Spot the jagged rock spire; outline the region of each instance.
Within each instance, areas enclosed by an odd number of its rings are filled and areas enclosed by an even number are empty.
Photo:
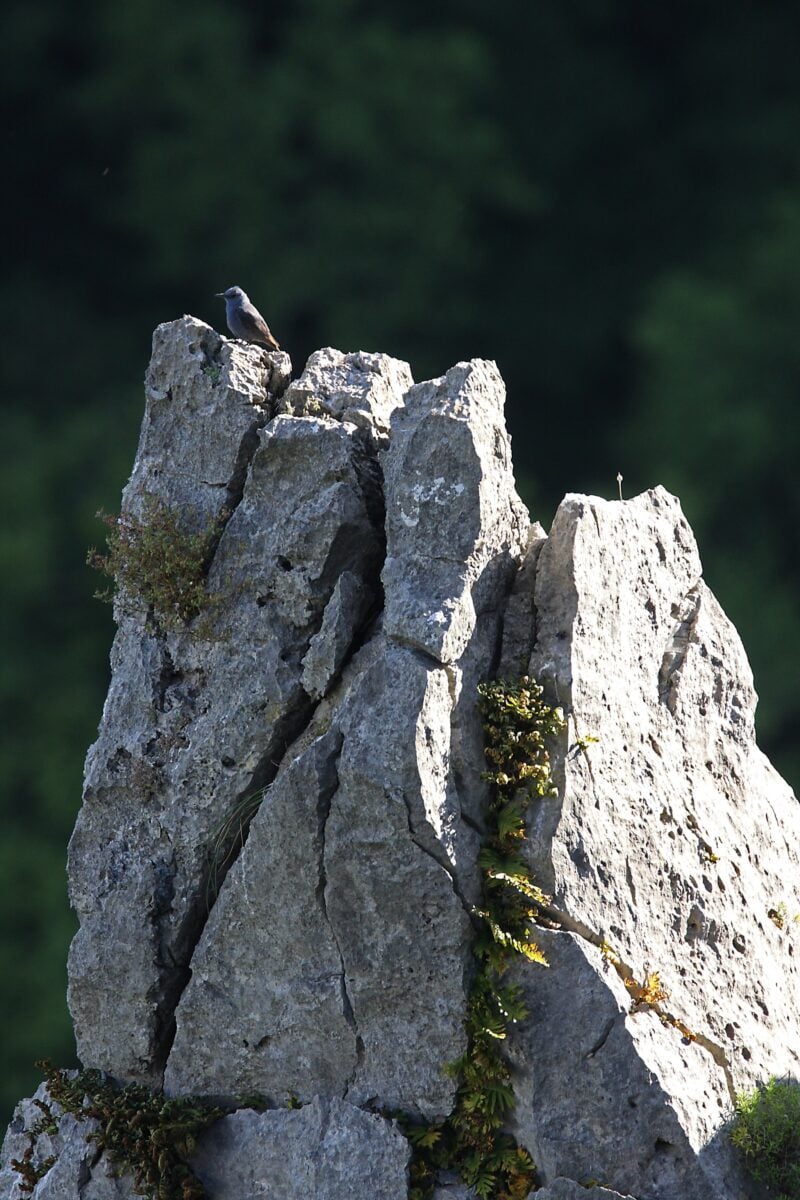
[[[529,854],[537,882],[550,896],[537,937],[551,964],[513,969],[530,1013],[506,1043],[514,1068],[514,1135],[535,1159],[545,1200],[633,1196],[657,1200],[744,1200],[752,1191],[724,1131],[735,1091],[775,1075],[800,1075],[800,808],[754,743],[755,691],[741,642],[702,579],[697,547],[677,501],[658,487],[626,503],[568,495],[549,532],[530,524],[515,489],[496,366],[476,359],[415,387],[407,365],[382,355],[319,350],[292,384],[287,356],[235,344],[187,316],[155,331],[141,441],[122,512],[140,521],[161,504],[188,535],[210,530],[206,609],[187,623],[168,621],[134,594],[119,595],[110,688],[97,741],[87,757],[84,800],[69,850],[70,894],[81,924],[69,957],[69,997],[82,1062],[179,1096],[207,1093],[236,1109],[206,1132],[192,1161],[214,1199],[406,1196],[409,1147],[388,1111],[441,1121],[453,1109],[455,1082],[441,1068],[462,1053],[486,786],[477,683],[494,675],[532,674],[567,715],[567,732],[552,753],[557,792],[529,812]],[[21,1200],[20,1177],[8,1164],[36,1140],[38,1161],[55,1160],[36,1185],[33,1200],[129,1197],[133,1187],[87,1151],[85,1128],[69,1117],[31,1136],[42,1110],[25,1100],[9,1130],[0,1167],[1,1194]],[[464,1189],[445,1181],[437,1200],[460,1200]],[[256,1113],[241,1093],[278,1107]]]

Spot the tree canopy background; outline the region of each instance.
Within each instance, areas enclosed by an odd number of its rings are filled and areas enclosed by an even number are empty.
[[[535,4],[405,0],[279,0],[257,7],[240,0],[198,0],[190,7],[148,0],[112,5],[96,0],[9,0],[1,46],[7,267],[0,289],[6,383],[1,454],[3,607],[0,895],[1,1114],[36,1085],[35,1058],[75,1061],[64,996],[66,951],[73,929],[64,876],[65,847],[79,804],[83,755],[94,736],[107,683],[110,612],[95,602],[84,550],[101,538],[96,509],[115,511],[135,450],[151,329],[187,311],[221,327],[224,308],[212,294],[235,282],[251,294],[299,368],[317,346],[379,350],[410,360],[417,380],[441,373],[458,358],[494,357],[506,379],[519,485],[535,517],[548,524],[565,490],[615,497],[619,470],[627,497],[659,482],[679,495],[699,541],[706,577],[744,638],[761,695],[760,744],[790,781],[800,781],[798,595],[800,312],[800,10],[794,0],[644,6],[636,0],[543,0]]]

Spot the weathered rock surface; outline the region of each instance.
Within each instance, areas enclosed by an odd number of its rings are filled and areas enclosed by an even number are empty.
[[[563,1177],[554,1180],[550,1186],[540,1189],[536,1192],[537,1200],[636,1200],[636,1197],[624,1196],[619,1192],[600,1186],[585,1186]]]
[[[406,1200],[409,1144],[393,1122],[337,1099],[316,1098],[302,1109],[259,1112],[243,1109],[222,1118],[202,1134],[190,1165],[212,1200],[310,1200],[351,1200],[355,1197],[375,1197],[381,1200]],[[95,1120],[79,1121],[52,1101],[43,1085],[35,1095],[47,1103],[57,1122],[57,1132],[37,1135],[35,1166],[52,1156],[56,1161],[35,1186],[35,1200],[133,1200],[137,1195],[131,1175],[118,1171],[86,1136],[99,1128]],[[31,1193],[23,1190],[21,1176],[9,1166],[12,1159],[20,1160],[31,1142],[25,1131],[33,1129],[43,1114],[33,1101],[23,1101],[17,1108],[3,1144],[0,1166],[0,1194],[4,1200],[26,1200]]]
[[[732,1093],[776,1073],[797,1075],[800,1064],[800,943],[791,916],[800,910],[800,805],[755,746],[753,719],[756,699],[746,658],[737,634],[702,581],[698,552],[677,500],[658,488],[624,504],[570,495],[563,501],[538,561],[536,576],[537,641],[529,669],[569,713],[569,733],[556,765],[560,796],[541,803],[531,817],[531,853],[538,879],[563,917],[564,931],[542,934],[551,970],[523,974],[533,1017],[514,1036],[518,1135],[531,1152],[544,1177],[594,1178],[636,1196],[733,1200],[747,1191],[721,1129],[731,1110]],[[668,994],[658,1008],[636,1007],[619,974],[596,947],[604,939],[621,959],[621,971],[641,982],[655,971]],[[680,1021],[695,1036],[691,1041],[669,1019]]]
[[[409,1144],[393,1124],[375,1113],[368,1113],[338,1099],[317,1099],[301,1110],[260,1112],[240,1111],[217,1122],[205,1135],[193,1161],[194,1168],[213,1200],[237,1200],[260,1197],[270,1200],[352,1200],[356,1197],[373,1197],[383,1200],[406,1200]]]
[[[410,612],[415,565],[426,552],[432,561],[444,528],[457,531],[471,575],[456,561],[438,579],[436,633],[458,630],[448,664],[419,651],[402,621],[375,632],[305,741],[291,749],[262,803],[243,851],[228,877],[192,960],[192,979],[176,1011],[178,1029],[164,1081],[170,1092],[260,1090],[277,1101],[292,1093],[303,1099],[321,1091],[442,1118],[451,1108],[455,1084],[440,1068],[462,1053],[465,988],[471,964],[467,894],[476,895],[476,834],[466,818],[480,819],[480,733],[470,725],[472,761],[465,757],[464,725],[475,722],[475,683],[491,671],[499,639],[499,615],[524,543],[523,509],[514,491],[506,438],[501,433],[503,391],[496,373],[491,406],[485,363],[456,368],[438,384],[438,411],[414,400],[410,413],[397,409],[384,462],[387,511],[397,511],[405,494],[406,444],[414,428],[427,453],[412,470],[421,489],[430,490],[443,468],[429,448],[446,440],[455,424],[463,453],[470,445],[474,465],[432,525],[391,537],[393,570],[383,573],[386,605]],[[515,519],[466,525],[464,515],[488,504]],[[429,425],[447,425],[444,439]],[[395,442],[395,421],[403,426]]]
[[[331,348],[324,348],[311,355],[300,378],[289,386],[278,403],[278,411],[300,416],[326,415],[352,425],[363,431],[373,445],[386,445],[392,416],[413,383],[411,372],[407,364],[380,354],[361,352],[346,354]]]
[[[498,582],[517,566],[528,532],[528,514],[514,491],[506,485],[512,471],[509,440],[497,414],[506,393],[495,364],[476,361],[456,365],[443,378],[418,385],[406,394],[404,408],[396,413],[385,461],[387,554],[383,571],[387,633],[449,665],[460,658],[473,635],[478,614],[497,602]]]
[[[194,532],[218,517],[224,506],[238,503],[248,459],[255,448],[257,429],[271,413],[291,368],[288,356],[227,339],[199,320],[188,317],[158,326],[153,335],[152,354],[145,380],[147,404],[132,476],[123,496],[123,512],[140,514],[145,497],[149,494],[179,507],[189,529]],[[187,421],[192,425],[192,437],[187,439]]]
[[[534,675],[568,716],[567,734],[551,753],[558,794],[530,808],[529,853],[539,884],[553,897],[538,937],[551,965],[514,967],[531,1015],[508,1038],[517,1104],[511,1127],[537,1163],[542,1200],[746,1200],[760,1198],[731,1152],[726,1130],[735,1090],[800,1069],[800,806],[755,746],[753,682],[739,638],[702,581],[697,547],[676,500],[659,488],[624,503],[568,495],[548,536],[528,519],[514,488],[500,377],[491,362],[459,363],[440,379],[413,386],[408,367],[384,356],[320,350],[288,388],[288,358],[229,341],[190,317],[156,330],[140,449],[122,511],[145,516],[149,495],[174,509],[188,532],[218,526],[204,614],[177,631],[122,596],[110,689],[97,742],[88,755],[84,802],[70,847],[70,889],[81,924],[69,957],[69,995],[82,1062],[180,1094],[213,1094],[237,1109],[204,1134],[193,1161],[212,1198],[405,1197],[409,1146],[383,1109],[439,1120],[451,1111],[456,1084],[441,1068],[462,1053],[486,782],[476,685],[490,676]],[[56,1155],[33,1200],[129,1200],[133,1189],[85,1144],[86,1127],[63,1115],[56,1132],[37,1135],[37,1162]],[[0,1195],[23,1200],[10,1160],[23,1154],[41,1111],[26,1100],[15,1114],[0,1160]],[[469,1200],[470,1190],[446,1176],[436,1200]],[[273,1107],[257,1113],[240,1096],[255,1093]]]
[[[355,636],[362,624],[365,616],[376,599],[359,576],[346,570],[339,576],[330,600],[325,609],[320,629],[311,639],[308,651],[303,660],[302,686],[313,699],[321,699],[338,676],[347,654],[353,647]]]
[[[94,1120],[80,1121],[68,1113],[64,1113],[50,1098],[45,1085],[41,1085],[33,1099],[21,1101],[17,1106],[0,1151],[0,1195],[5,1200],[28,1200],[31,1193],[23,1188],[23,1178],[11,1165],[12,1160],[21,1161],[32,1142],[27,1131],[33,1131],[43,1118],[43,1113],[34,1100],[47,1104],[57,1123],[57,1132],[42,1132],[35,1137],[33,1167],[40,1167],[51,1157],[56,1160],[37,1184],[34,1193],[36,1200],[132,1200],[136,1196],[132,1179],[125,1176],[116,1178],[106,1159],[98,1154],[97,1147],[86,1138],[99,1128]]]
[[[156,330],[139,456],[123,498],[123,512],[139,512],[145,496],[154,496],[176,510],[189,530],[204,528],[224,511],[224,526],[209,572],[210,610],[186,630],[171,631],[127,600],[117,605],[119,630],[112,652],[112,680],[98,740],[88,755],[84,801],[70,847],[70,890],[81,926],[71,948],[69,997],[81,1059],[119,1076],[159,1082],[172,1033],[174,1006],[188,976],[189,959],[208,910],[210,891],[208,853],[240,801],[268,783],[287,744],[305,722],[313,704],[303,687],[303,661],[344,572],[375,596],[383,554],[382,503],[366,453],[354,427],[326,418],[268,417],[257,404],[270,399],[252,381],[263,382],[265,351],[229,342],[198,322],[186,318]],[[385,359],[390,380],[400,373],[393,362]]]

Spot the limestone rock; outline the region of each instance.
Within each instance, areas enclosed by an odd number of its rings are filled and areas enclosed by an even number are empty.
[[[661,1200],[734,1200],[748,1191],[723,1131],[735,1092],[767,1077],[800,1071],[800,980],[797,926],[780,917],[800,911],[800,806],[755,746],[753,717],[756,700],[748,663],[737,635],[701,578],[698,551],[677,501],[660,488],[624,503],[568,495],[539,557],[536,574],[537,641],[529,669],[569,713],[568,735],[555,760],[560,797],[543,801],[531,815],[531,856],[540,885],[550,892],[564,931],[544,934],[551,970],[523,973],[532,1016],[514,1035],[518,1133],[545,1177],[598,1178],[610,1187]],[[654,971],[667,995],[656,1007],[636,1005],[620,974],[642,982]],[[597,951],[604,940],[618,956],[620,972]]]
[[[170,1092],[257,1090],[278,1102],[290,1093],[306,1099],[318,1091],[442,1119],[451,1108],[455,1084],[441,1069],[463,1051],[465,989],[471,967],[469,903],[478,897],[476,822],[485,791],[475,685],[488,675],[499,645],[499,614],[523,549],[526,523],[507,463],[498,470],[495,430],[501,425],[503,393],[465,385],[474,368],[464,366],[439,387],[441,407],[458,409],[462,450],[471,445],[472,470],[460,485],[459,502],[426,527],[430,539],[458,538],[467,512],[477,530],[487,477],[492,479],[494,507],[521,518],[511,529],[498,522],[481,531],[473,575],[454,570],[439,579],[439,601],[470,608],[471,623],[461,629],[447,666],[407,645],[404,637],[379,627],[348,669],[320,718],[287,754],[253,821],[248,842],[227,879],[191,961],[192,978],[177,1009],[177,1033],[164,1080]],[[387,607],[409,578],[426,545],[421,529],[413,539],[395,539],[393,572],[385,581]],[[396,487],[404,487],[389,446],[386,479],[387,507],[396,504]],[[433,441],[451,436],[449,424],[422,432]]]
[[[550,1186],[537,1190],[535,1194],[538,1200],[636,1200],[636,1198],[601,1186],[586,1186],[569,1179],[563,1177],[554,1180]]]
[[[303,662],[342,574],[348,574],[366,594],[376,595],[384,535],[376,517],[382,505],[354,427],[319,418],[276,417],[265,427],[245,389],[243,363],[260,364],[262,349],[229,343],[199,323],[186,319],[157,329],[139,453],[122,511],[136,511],[146,493],[177,507],[188,529],[197,528],[225,508],[224,526],[208,573],[209,609],[184,630],[163,629],[154,614],[118,604],[119,631],[112,650],[112,679],[99,736],[87,759],[84,802],[70,846],[70,893],[81,923],[70,952],[69,997],[81,1060],[117,1075],[158,1084],[172,1034],[174,1006],[188,976],[188,962],[223,870],[209,878],[209,855],[227,829],[232,853],[238,805],[271,780],[285,747],[306,720],[312,704],[303,687]],[[225,366],[219,379],[208,376],[206,363],[217,354]]]
[[[84,800],[69,850],[70,894],[81,924],[69,954],[69,997],[83,1064],[179,1094],[212,1094],[232,1111],[200,1139],[194,1162],[213,1198],[406,1197],[409,1148],[387,1111],[440,1121],[452,1110],[456,1084],[441,1068],[462,1053],[487,783],[476,686],[488,677],[531,674],[566,712],[567,731],[551,748],[557,795],[530,806],[528,854],[538,883],[550,895],[537,936],[551,966],[513,966],[531,1015],[508,1036],[517,1105],[509,1126],[536,1163],[542,1200],[762,1200],[729,1147],[732,1094],[774,1075],[800,1075],[800,806],[754,744],[755,690],[741,642],[702,579],[697,547],[677,501],[659,488],[624,503],[568,495],[548,534],[531,524],[514,488],[501,381],[493,364],[476,359],[415,387],[406,364],[378,355],[318,351],[288,388],[289,358],[226,339],[188,316],[155,331],[141,442],[122,512],[143,518],[154,500],[170,508],[189,534],[213,528],[205,611],[181,627],[133,596],[119,598],[110,687],[97,742],[88,753]],[[133,1192],[84,1141],[90,1127],[58,1113],[57,1131],[37,1132],[36,1160],[57,1159],[36,1186],[32,1200],[129,1200]],[[0,1195],[23,1200],[10,1160],[23,1155],[41,1111],[29,1100],[18,1107],[0,1158]],[[445,1174],[436,1200],[468,1200],[471,1191]],[[259,1093],[268,1110],[253,1112],[246,1093]]]
[[[507,580],[516,568],[528,531],[527,513],[514,491],[509,439],[503,423],[504,386],[494,363],[477,360],[456,365],[442,378],[415,386],[406,394],[404,407],[395,411],[389,448],[385,456],[387,556],[383,571],[387,633],[447,664],[459,659],[474,633],[477,612],[485,606],[487,597],[497,593],[499,579]]]
[[[302,683],[305,691],[314,699],[319,699],[325,694],[339,673],[347,652],[352,648],[356,632],[362,624],[365,615],[374,599],[358,575],[345,571],[339,576],[330,599],[325,609],[320,629],[311,639],[308,651],[303,660]]]
[[[0,1195],[5,1200],[67,1200],[132,1200],[136,1195],[131,1177],[116,1178],[105,1157],[98,1155],[97,1148],[86,1136],[97,1130],[97,1121],[80,1121],[68,1113],[64,1113],[50,1097],[43,1083],[32,1098],[24,1100],[17,1105],[0,1152]],[[32,1143],[27,1131],[35,1131],[44,1113],[35,1101],[46,1104],[55,1119],[55,1132],[34,1133],[32,1165],[42,1167],[51,1156],[55,1161],[38,1182],[33,1192],[23,1188],[23,1177],[10,1165],[13,1159],[20,1161]]]
[[[399,406],[403,396],[414,383],[407,364],[384,355],[361,352],[345,354],[329,347],[314,352],[308,360],[301,376],[290,385],[279,404],[278,411],[301,416],[325,415],[353,425],[367,433],[376,444],[386,443],[392,414]]]
[[[291,762],[269,789],[251,826],[247,845],[233,868],[207,922],[191,963],[192,979],[178,1007],[178,1033],[165,1077],[168,1090],[209,1094],[264,1092],[274,1103],[284,1103],[291,1094],[307,1100],[316,1091],[341,1095],[355,1069],[357,1053],[340,952],[324,914],[324,833],[327,807],[338,783],[336,771],[340,737],[332,732],[316,741],[306,755]]]
[[[255,445],[256,429],[265,422],[271,402],[268,354],[256,347],[228,340],[194,317],[159,325],[153,335],[152,354],[145,381],[147,403],[133,472],[123,497],[123,511],[140,515],[147,494],[179,507],[191,532],[204,528],[227,505],[235,504],[241,491],[247,460]],[[192,422],[192,436],[187,438],[187,422]]]
[[[316,1098],[300,1109],[258,1112],[244,1108],[220,1119],[201,1136],[190,1165],[211,1200],[242,1200],[264,1196],[265,1200],[352,1200],[353,1196],[374,1196],[386,1200],[406,1200],[409,1145],[393,1122],[337,1099]],[[94,1120],[80,1121],[54,1104],[43,1085],[35,1096],[48,1104],[55,1119],[56,1132],[36,1134],[34,1163],[38,1165],[51,1156],[56,1160],[31,1191],[22,1189],[23,1177],[10,1166],[12,1158],[20,1159],[31,1142],[24,1130],[33,1129],[43,1113],[30,1099],[22,1102],[17,1108],[3,1145],[0,1163],[0,1195],[7,1200],[135,1200],[137,1193],[131,1174],[116,1169],[87,1137],[99,1128]]]
[[[383,1200],[406,1200],[409,1145],[394,1125],[375,1113],[368,1113],[342,1101],[317,1099],[298,1110],[262,1112],[240,1111],[219,1121],[205,1133],[192,1164],[213,1200],[239,1200],[260,1197],[269,1200],[351,1200],[355,1197],[374,1197]]]

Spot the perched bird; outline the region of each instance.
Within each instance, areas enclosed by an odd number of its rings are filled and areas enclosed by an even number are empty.
[[[235,337],[250,342],[262,344],[274,350],[280,350],[279,344],[271,332],[265,320],[240,287],[233,286],[216,295],[226,300],[226,319],[229,330]]]

